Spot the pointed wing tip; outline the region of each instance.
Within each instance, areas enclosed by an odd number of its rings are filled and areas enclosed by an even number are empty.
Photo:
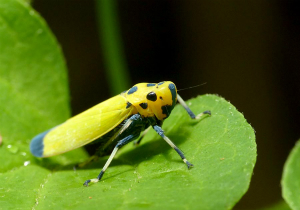
[[[43,141],[45,136],[49,131],[49,130],[39,134],[33,138],[30,144],[30,150],[33,155],[37,157],[43,157],[44,149],[44,143]]]

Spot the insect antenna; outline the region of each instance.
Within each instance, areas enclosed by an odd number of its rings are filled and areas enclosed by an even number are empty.
[[[185,88],[177,90],[177,92],[180,91],[189,89],[197,87],[202,86],[208,83],[206,82],[198,85],[197,85]]]

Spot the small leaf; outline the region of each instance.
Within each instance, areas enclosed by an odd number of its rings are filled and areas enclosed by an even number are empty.
[[[281,181],[282,187],[282,191],[283,197],[285,200],[293,210],[299,210],[300,208],[300,178],[299,180],[300,174],[300,141],[298,141],[295,146],[292,150],[284,166],[283,176]]]

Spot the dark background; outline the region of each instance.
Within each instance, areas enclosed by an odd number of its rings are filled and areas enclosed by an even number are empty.
[[[281,199],[281,191],[280,182],[283,165],[291,149],[300,135],[299,123],[300,119],[300,75],[299,70],[300,56],[300,9],[297,1],[268,1],[264,0],[242,1],[208,1],[164,1],[118,0],[117,6],[122,38],[128,67],[130,71],[131,85],[141,82],[158,82],[166,80],[171,80],[176,84],[178,89],[184,88],[207,82],[204,86],[180,92],[185,99],[206,93],[215,93],[226,98],[242,112],[247,120],[255,128],[257,139],[258,157],[249,191],[237,205],[235,209],[252,209],[269,205]],[[103,53],[97,23],[95,1],[85,0],[53,0],[49,1],[41,0],[35,0],[32,5],[45,19],[61,45],[65,56],[69,72],[71,93],[71,104],[74,115],[110,97],[103,58]]]

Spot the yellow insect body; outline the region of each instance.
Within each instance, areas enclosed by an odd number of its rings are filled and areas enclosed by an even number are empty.
[[[126,98],[137,110],[143,117],[151,117],[156,116],[157,119],[162,120],[163,120],[168,117],[168,115],[163,113],[162,111],[162,107],[167,106],[173,106],[173,108],[177,100],[177,91],[175,86],[174,85],[175,89],[174,92],[176,93],[174,99],[172,99],[172,93],[170,93],[170,90],[168,86],[170,84],[167,82],[165,82],[158,86],[157,85],[149,86],[149,83],[140,83],[134,86],[138,87],[138,91],[135,92],[129,95],[127,91],[125,94],[124,94]],[[158,100],[153,101],[147,99],[147,94],[144,93],[151,93],[149,92],[153,92],[155,93]],[[148,107],[145,109],[140,106],[141,103],[148,104]],[[175,103],[174,102],[175,99]]]
[[[119,124],[125,119],[129,116],[137,113],[136,109],[133,106],[128,109],[126,109],[127,102],[124,96],[118,95],[99,104],[93,107],[78,115],[71,118],[64,123],[56,127],[47,134],[44,139],[44,150],[43,157],[48,157],[60,154],[77,148],[87,144],[104,135],[115,127]]]
[[[38,157],[48,157],[60,154],[80,147],[100,138],[105,141],[102,149],[104,149],[110,144],[114,143],[114,148],[107,162],[96,179],[87,180],[83,185],[88,185],[89,182],[96,182],[100,180],[119,148],[137,138],[143,130],[150,126],[177,152],[189,168],[193,165],[186,160],[183,154],[168,137],[165,136],[161,127],[164,119],[168,117],[178,100],[187,111],[191,118],[197,118],[177,93],[176,86],[171,82],[161,82],[159,83],[140,83],[134,86],[130,89],[91,108],[86,111],[71,118],[65,122],[49,130],[34,137],[30,145],[30,149],[33,154]],[[211,114],[207,110],[201,114]]]

